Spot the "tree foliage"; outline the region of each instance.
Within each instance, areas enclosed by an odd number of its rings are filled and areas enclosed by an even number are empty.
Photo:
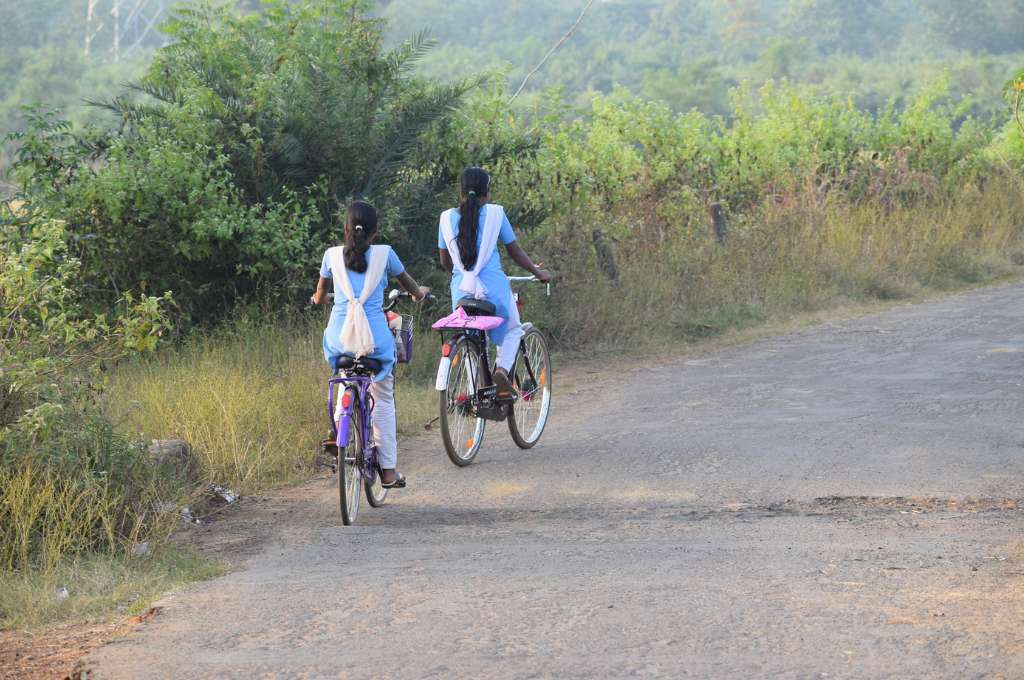
[[[268,2],[261,13],[239,14],[226,5],[182,7],[165,29],[173,42],[157,52],[144,77],[132,89],[141,96],[117,98],[97,104],[117,114],[119,129],[82,143],[36,122],[21,141],[16,172],[23,196],[63,218],[90,275],[85,285],[100,300],[140,286],[172,291],[185,312],[199,320],[215,317],[264,286],[281,292],[306,281],[315,253],[340,238],[345,205],[355,197],[371,200],[387,214],[393,242],[416,240],[409,230],[425,229],[451,190],[459,159],[430,144],[447,140],[463,96],[480,82],[472,79],[440,84],[414,76],[414,66],[432,43],[421,34],[393,48],[384,48],[382,21],[368,15],[366,2],[320,0],[298,3]],[[474,154],[475,163],[510,150],[497,146]]]

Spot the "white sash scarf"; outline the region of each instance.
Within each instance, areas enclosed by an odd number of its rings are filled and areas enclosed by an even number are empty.
[[[462,275],[459,291],[478,300],[485,299],[488,291],[478,276],[495,252],[501,226],[505,214],[501,205],[487,204],[486,218],[483,225],[483,234],[479,246],[477,260],[472,271],[467,271],[462,263],[454,230],[453,220],[458,213],[457,209],[450,209],[441,214],[440,228],[454,266]]]
[[[339,292],[344,295],[348,302],[346,317],[341,333],[341,343],[345,350],[358,358],[365,356],[373,351],[375,344],[370,324],[364,308],[365,303],[378,287],[386,269],[389,246],[371,246],[369,250],[368,265],[359,299],[355,297],[350,278],[344,262],[344,247],[331,248],[330,259],[336,296]]]

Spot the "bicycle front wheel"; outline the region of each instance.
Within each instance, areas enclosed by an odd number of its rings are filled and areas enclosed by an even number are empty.
[[[551,405],[551,363],[547,344],[541,331],[532,327],[522,338],[512,381],[518,396],[508,419],[510,434],[516,445],[523,449],[532,448],[539,440],[545,428]]]
[[[354,390],[352,396],[355,403],[349,418],[349,440],[339,452],[338,478],[341,514],[345,526],[355,524],[359,509],[362,483],[361,466],[364,448],[361,411],[357,394]]]
[[[472,463],[481,447],[487,422],[474,414],[473,404],[476,394],[483,384],[483,367],[479,349],[475,343],[465,338],[460,338],[456,343],[450,356],[450,363],[446,390],[440,393],[440,420],[443,443],[450,460],[456,465],[462,467]]]

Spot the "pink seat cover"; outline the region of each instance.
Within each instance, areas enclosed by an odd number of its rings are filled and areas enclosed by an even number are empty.
[[[434,323],[432,327],[434,330],[449,329],[470,329],[486,331],[494,329],[502,325],[505,321],[503,317],[489,316],[471,316],[466,313],[464,309],[460,307],[456,311]]]

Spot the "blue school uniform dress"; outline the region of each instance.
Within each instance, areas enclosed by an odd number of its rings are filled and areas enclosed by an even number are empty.
[[[375,292],[371,294],[364,306],[374,340],[374,350],[366,356],[382,362],[382,369],[374,376],[373,381],[377,382],[386,378],[392,374],[396,356],[395,341],[383,310],[385,290],[390,278],[399,276],[406,270],[397,255],[389,246],[371,246],[375,248],[388,248],[387,265]],[[325,358],[332,368],[336,359],[347,353],[341,342],[341,333],[346,317],[348,302],[343,293],[335,287],[335,303],[332,309],[330,320],[323,337],[323,349]],[[349,270],[347,272],[356,298],[360,297],[365,282],[366,274]],[[333,280],[333,273],[331,269],[331,248],[325,252],[320,271],[320,277]]]
[[[511,287],[502,268],[500,255],[496,243],[490,258],[480,273],[479,277],[487,291],[485,299],[495,305],[497,315],[506,319],[506,323],[490,332],[490,337],[495,344],[501,345],[507,332],[514,305]],[[488,210],[502,210],[503,216],[497,241],[506,246],[515,241],[516,237],[509,221],[501,207],[486,203],[481,209],[477,237],[477,247],[480,248],[484,233],[482,226],[485,222]],[[454,269],[450,287],[454,312],[456,302],[467,295],[459,290],[462,279],[462,273]],[[460,216],[456,209],[450,212],[452,223],[452,234],[458,237]],[[438,249],[449,250],[449,246],[445,241],[443,230],[439,228],[438,241]],[[478,258],[484,257],[486,253],[479,253]]]

